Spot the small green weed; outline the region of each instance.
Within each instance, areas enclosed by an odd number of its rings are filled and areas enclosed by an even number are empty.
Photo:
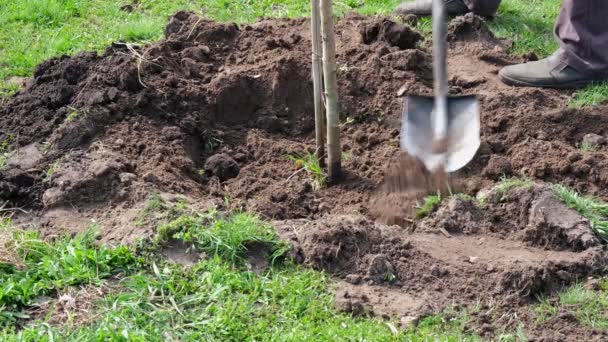
[[[608,241],[608,204],[601,201],[602,200],[587,196],[582,196],[577,192],[565,186],[557,184],[551,187],[556,194],[565,204],[574,209],[590,221],[592,228],[597,235],[605,241]]]
[[[310,175],[312,177],[313,187],[314,190],[318,190],[324,188],[327,183],[327,174],[320,165],[319,161],[315,155],[309,152],[305,154],[300,156],[296,155],[289,155],[289,159],[294,162],[297,168],[307,171]]]
[[[442,197],[440,193],[424,197],[422,204],[418,205],[416,208],[416,216],[419,218],[424,218],[428,216],[440,205],[442,201]]]
[[[66,117],[66,121],[69,122],[73,122],[77,120],[81,117],[81,112],[80,112],[76,109],[72,107],[68,107],[69,109],[68,115]]]
[[[50,182],[53,176],[58,169],[61,163],[61,157],[48,165],[44,172],[44,177],[43,181],[46,182]]]
[[[584,141],[579,144],[578,149],[582,152],[590,152],[597,151],[599,147],[598,145],[592,144],[586,141]]]
[[[580,108],[603,104],[608,101],[608,82],[603,82],[605,83],[600,83],[589,86],[581,90],[570,100],[569,107],[572,108]]]

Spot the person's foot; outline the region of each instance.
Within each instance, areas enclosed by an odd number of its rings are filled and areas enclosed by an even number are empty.
[[[432,4],[433,0],[416,0],[412,2],[406,2],[399,5],[395,10],[396,14],[405,16],[412,14],[419,16],[426,16],[432,14]],[[446,4],[446,10],[449,15],[463,15],[469,12],[469,9],[465,3],[461,0],[444,0]]]
[[[513,86],[556,88],[579,88],[601,80],[603,78],[586,75],[569,66],[565,65],[561,59],[562,50],[559,50],[547,58],[537,61],[531,62],[504,67],[498,74],[499,79],[505,84]]]

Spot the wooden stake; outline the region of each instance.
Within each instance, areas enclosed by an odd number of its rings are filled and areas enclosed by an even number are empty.
[[[316,156],[321,166],[325,166],[325,136],[326,132],[325,119],[323,100],[322,53],[321,21],[320,6],[319,0],[311,0],[312,9],[311,20],[312,44],[312,71],[314,98],[315,122],[316,148]]]
[[[328,177],[329,184],[335,183],[339,180],[341,172],[341,158],[340,131],[337,84],[336,72],[335,49],[335,39],[333,25],[332,0],[320,0],[321,6],[321,14],[323,45],[323,71],[325,91],[325,99],[327,123]]]

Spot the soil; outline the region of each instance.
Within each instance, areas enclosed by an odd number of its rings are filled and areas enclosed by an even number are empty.
[[[542,183],[562,183],[584,193],[608,200],[608,166],[606,145],[588,153],[577,148],[587,135],[608,136],[607,106],[576,110],[566,108],[571,91],[506,87],[495,78],[500,67],[532,58],[508,54],[511,42],[494,37],[481,18],[471,15],[453,19],[449,29],[449,81],[451,95],[476,95],[481,105],[482,145],[471,164],[452,175],[429,174],[416,160],[400,153],[399,136],[408,132],[400,126],[403,95],[432,95],[432,60],[429,43],[418,33],[385,17],[367,17],[349,14],[336,23],[336,34],[344,177],[336,185],[313,192],[312,179],[289,160],[288,155],[314,151],[314,112],[310,66],[310,26],[306,19],[266,19],[250,25],[211,22],[184,11],[171,16],[162,41],[144,46],[114,43],[102,54],[86,53],[52,59],[40,64],[24,89],[0,106],[0,142],[8,142],[13,150],[0,176],[0,199],[29,212],[14,215],[17,222],[39,226],[49,235],[83,229],[94,222],[101,227],[105,243],[127,242],[153,234],[153,228],[134,224],[151,193],[177,195],[200,208],[215,206],[221,210],[240,209],[255,212],[275,222],[284,237],[293,241],[295,260],[329,272],[343,281],[336,300],[345,310],[403,317],[404,323],[454,304],[470,306],[479,300],[491,314],[514,313],[524,318],[529,337],[548,338],[562,332],[570,338],[597,338],[596,332],[571,322],[537,327],[526,308],[537,297],[599,273],[606,254],[584,218],[562,205]],[[456,196],[423,220],[412,218],[412,209],[423,194],[456,190],[475,196],[481,191],[489,197],[485,207]],[[538,184],[505,197],[491,187],[504,176],[530,177]],[[497,323],[489,329],[480,317],[477,330],[489,335],[509,324]],[[257,262],[253,254],[252,268],[263,269]]]

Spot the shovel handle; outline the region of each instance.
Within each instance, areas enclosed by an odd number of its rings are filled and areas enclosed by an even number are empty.
[[[433,140],[436,142],[445,141],[447,137],[448,123],[448,105],[447,100],[448,90],[447,67],[447,58],[446,41],[447,29],[445,0],[433,0],[432,14],[433,24],[433,43],[434,65],[434,84],[435,108],[432,115],[433,135]]]

